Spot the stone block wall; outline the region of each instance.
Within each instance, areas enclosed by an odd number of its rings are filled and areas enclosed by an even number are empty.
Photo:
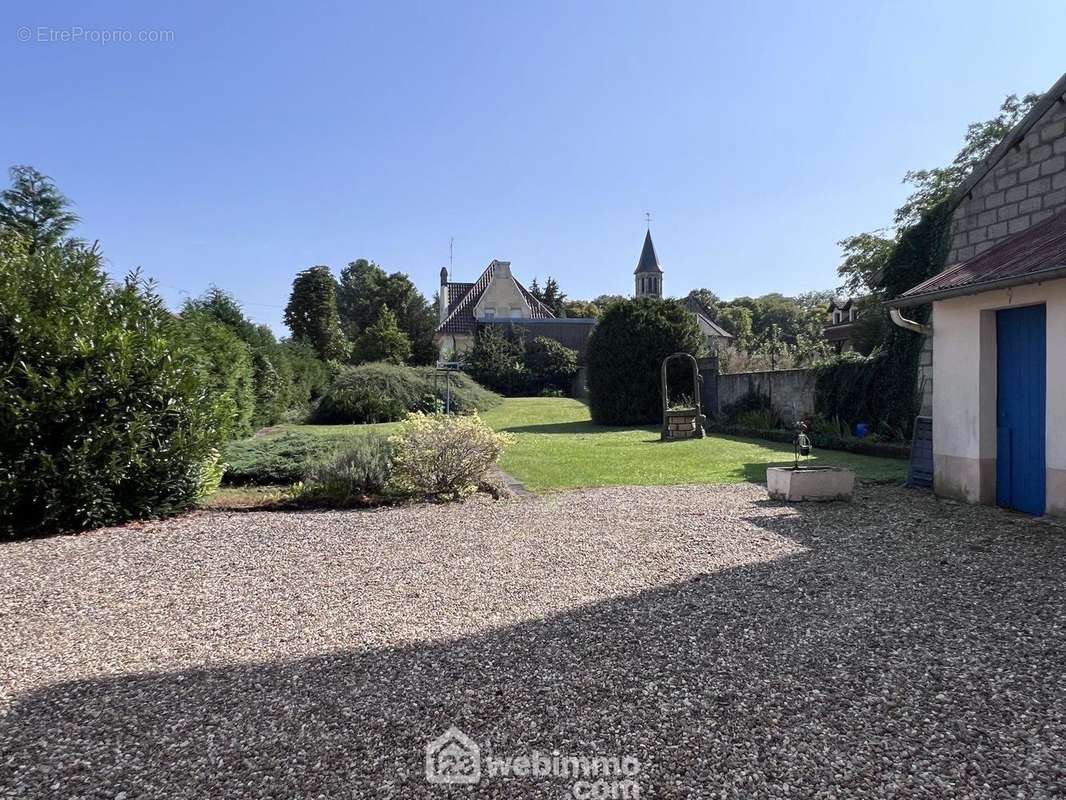
[[[718,410],[735,402],[751,392],[757,391],[764,395],[772,395],[773,408],[788,422],[793,422],[814,411],[815,405],[815,376],[813,370],[803,369],[734,373],[718,375]]]
[[[959,204],[952,216],[952,238],[948,258],[948,265],[968,259],[1066,207],[1066,104],[1058,102],[1051,107],[1018,145],[1010,150],[991,171],[974,186],[968,197]]]

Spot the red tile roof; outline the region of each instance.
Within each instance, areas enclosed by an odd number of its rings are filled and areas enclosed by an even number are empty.
[[[954,265],[889,302],[891,306],[915,305],[943,298],[993,289],[1026,284],[1066,276],[1066,211],[1061,211],[970,259]]]
[[[493,260],[475,283],[448,283],[448,315],[435,331],[439,333],[472,333],[476,330],[477,322],[474,316],[474,309],[478,301],[488,286],[498,262]],[[531,316],[535,319],[543,319],[554,318],[554,314],[540,301],[536,298],[518,281],[511,277],[531,308]]]

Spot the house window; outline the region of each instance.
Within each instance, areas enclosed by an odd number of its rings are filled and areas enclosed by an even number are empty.
[[[510,319],[522,319],[522,312],[521,308],[517,307],[510,307]]]
[[[496,315],[495,308],[486,308],[483,310],[482,317],[485,319],[494,319]]]
[[[839,324],[841,321],[841,313],[839,310],[835,310],[833,314],[833,324]]]
[[[849,321],[854,321],[856,318],[856,311],[854,307],[849,308]]]

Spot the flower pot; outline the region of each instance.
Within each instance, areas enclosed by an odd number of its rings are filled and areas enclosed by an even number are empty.
[[[788,502],[850,500],[854,494],[855,473],[847,469],[831,467],[795,468],[789,467],[768,467],[767,472],[767,487],[770,498]]]

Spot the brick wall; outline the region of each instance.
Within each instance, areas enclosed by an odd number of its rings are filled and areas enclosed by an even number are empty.
[[[1019,232],[1066,207],[1066,105],[1057,101],[1016,147],[1011,149],[995,168],[974,186],[969,196],[959,204],[952,216],[952,239],[948,259],[949,264],[964,260],[980,253],[1011,235]]]

